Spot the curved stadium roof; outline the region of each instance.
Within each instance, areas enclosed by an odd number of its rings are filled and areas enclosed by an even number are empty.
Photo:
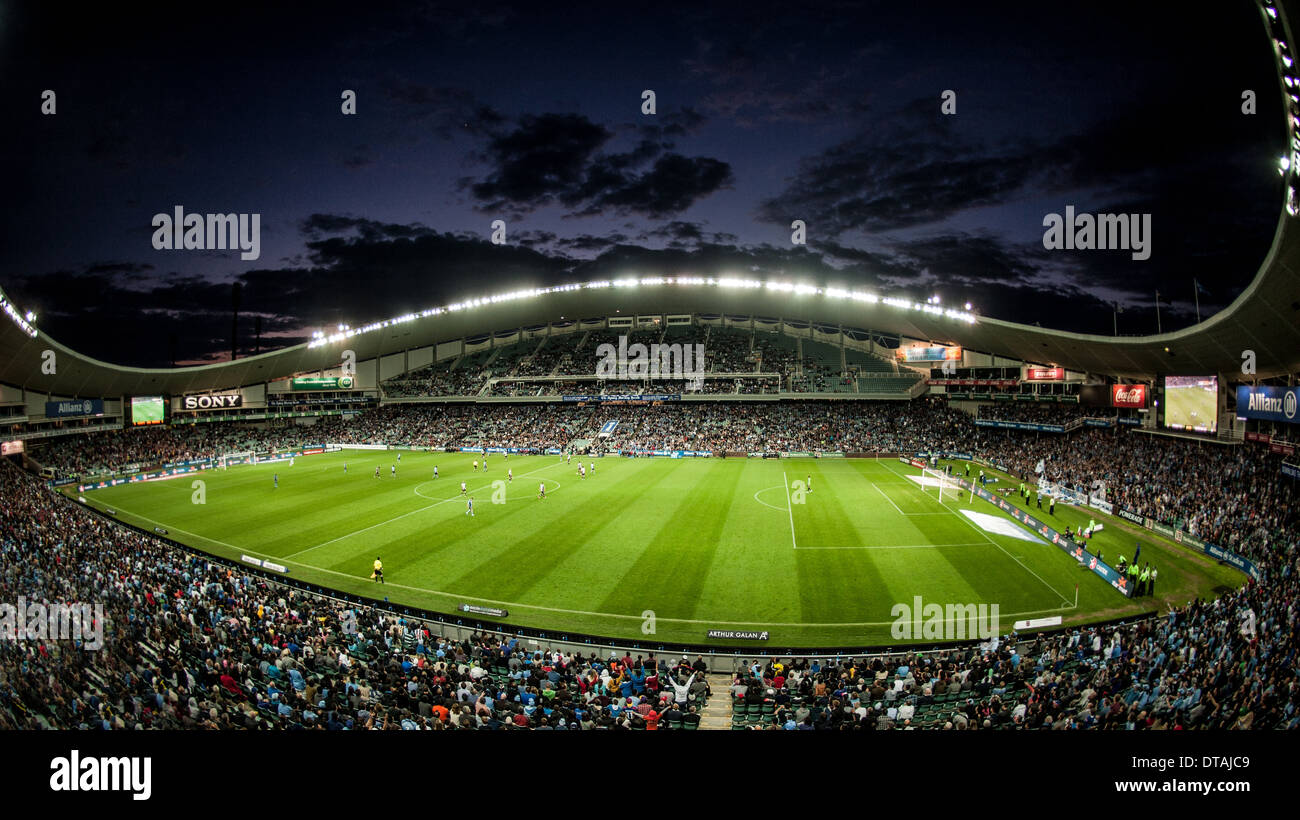
[[[342,350],[352,349],[360,360],[495,331],[583,317],[677,313],[742,314],[839,325],[944,342],[1015,359],[1117,377],[1149,379],[1162,372],[1240,374],[1244,350],[1254,350],[1258,378],[1300,372],[1300,238],[1293,222],[1300,198],[1300,96],[1293,97],[1284,83],[1291,34],[1284,10],[1260,6],[1274,46],[1292,156],[1281,213],[1270,248],[1253,281],[1228,308],[1193,326],[1165,334],[1136,337],[1113,337],[1065,332],[987,318],[968,319],[923,305],[785,281],[754,282],[684,275],[566,286],[505,295],[427,311],[314,342],[220,364],[170,369],[145,369],[112,365],[74,351],[21,322],[19,311],[0,296],[7,317],[0,320],[0,382],[61,396],[110,397],[146,392],[171,394],[231,388],[339,366]],[[56,374],[42,374],[42,354],[54,349],[58,364]]]

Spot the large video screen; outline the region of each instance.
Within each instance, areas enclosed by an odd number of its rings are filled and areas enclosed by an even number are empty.
[[[962,348],[958,346],[946,346],[934,345],[930,346],[914,345],[909,347],[901,347],[896,350],[896,358],[902,362],[929,362],[960,361],[962,357]]]
[[[139,396],[131,398],[131,422],[133,426],[162,424],[165,419],[165,411],[166,403],[164,398],[160,396]]]
[[[1164,384],[1164,426],[1169,429],[1211,434],[1217,433],[1218,381],[1216,376],[1166,376]]]

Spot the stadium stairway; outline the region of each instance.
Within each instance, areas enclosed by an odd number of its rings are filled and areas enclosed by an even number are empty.
[[[732,698],[730,692],[732,678],[729,674],[709,673],[707,678],[712,695],[701,712],[700,729],[707,730],[727,730],[731,728],[732,722]]]

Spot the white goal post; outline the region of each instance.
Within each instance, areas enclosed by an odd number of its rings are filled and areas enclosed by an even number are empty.
[[[926,467],[922,467],[920,484],[923,492],[934,493],[937,499],[942,503],[946,500],[953,500],[960,501],[962,489],[956,477],[949,476],[944,472]]]
[[[256,455],[254,451],[236,452],[222,453],[216,457],[215,462],[217,467],[224,470],[231,464],[255,463],[256,459]]]

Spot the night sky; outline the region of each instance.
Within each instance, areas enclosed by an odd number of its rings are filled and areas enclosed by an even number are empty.
[[[1227,305],[1254,276],[1268,249],[1281,208],[1284,125],[1269,40],[1252,1],[1193,6],[1176,22],[1167,3],[830,3],[624,4],[312,3],[279,10],[242,10],[236,4],[0,5],[0,172],[7,202],[0,230],[0,285],[45,333],[89,355],[120,364],[151,366],[229,359],[233,284],[240,284],[240,356],[253,351],[254,321],[261,318],[262,350],[294,344],[342,321],[353,325],[502,290],[623,275],[736,274],[793,279],[973,305],[984,316],[1110,335],[1116,302],[1120,334],[1155,333],[1154,295],[1160,290],[1164,331],[1194,323],[1193,279],[1200,280],[1202,318]],[[1136,262],[1127,251],[1045,251],[1043,217],[1069,205],[1084,213],[1151,213],[1151,257]],[[188,212],[261,214],[261,257],[245,262],[237,250],[154,250],[152,218],[179,205]],[[807,222],[807,246],[790,244],[791,221]],[[507,245],[488,241],[494,219],[507,221]],[[344,89],[357,92],[357,115],[340,113]],[[40,114],[44,89],[57,92],[57,114]],[[956,91],[956,115],[940,114],[942,92]],[[1257,114],[1241,113],[1244,89],[1257,92]],[[644,89],[656,92],[657,114],[641,114]]]

